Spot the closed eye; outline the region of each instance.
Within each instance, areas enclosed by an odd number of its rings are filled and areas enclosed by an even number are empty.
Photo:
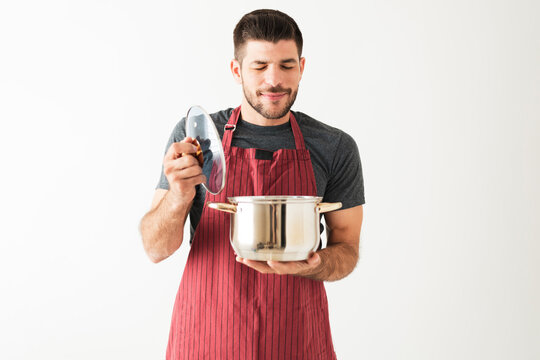
[[[295,68],[292,66],[288,66],[282,65],[281,68],[285,70],[290,70]],[[265,70],[267,67],[268,66],[264,66],[260,67],[254,68],[254,70],[261,71],[261,70]]]

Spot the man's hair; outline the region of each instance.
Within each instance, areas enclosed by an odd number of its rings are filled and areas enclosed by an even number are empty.
[[[276,43],[281,40],[294,40],[298,50],[299,57],[301,57],[303,42],[302,34],[294,19],[284,13],[277,10],[263,9],[259,9],[251,12],[243,16],[236,26],[233,33],[234,47],[234,54],[236,59],[241,62],[243,56],[241,53],[247,41],[252,40],[262,40]]]

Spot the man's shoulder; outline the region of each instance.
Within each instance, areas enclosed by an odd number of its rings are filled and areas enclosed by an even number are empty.
[[[303,134],[304,138],[315,138],[319,140],[326,141],[331,141],[333,144],[342,139],[346,139],[347,143],[351,141],[352,137],[344,131],[340,129],[327,124],[312,117],[302,112],[298,111],[292,111],[298,123]]]
[[[228,109],[221,110],[210,114],[211,117],[214,122],[214,123],[218,124],[227,123],[234,109],[232,108],[226,108]]]
[[[229,108],[222,110],[209,114],[212,119],[221,138],[222,137],[223,137],[224,130],[224,126],[228,121],[234,109],[232,108]]]

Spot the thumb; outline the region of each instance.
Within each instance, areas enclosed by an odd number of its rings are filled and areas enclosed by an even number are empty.
[[[313,253],[313,255],[309,258],[307,260],[308,265],[312,266],[316,266],[320,264],[321,263],[321,259],[318,253]]]

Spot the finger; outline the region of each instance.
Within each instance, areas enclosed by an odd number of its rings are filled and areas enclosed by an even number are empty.
[[[276,261],[268,261],[268,265],[278,273],[285,274],[296,274],[314,269],[319,265],[321,261],[320,257],[317,253],[313,253],[307,260],[297,261],[284,262]]]
[[[183,170],[187,169],[192,168],[200,169],[202,173],[202,169],[198,161],[195,157],[191,156],[183,156],[180,158],[172,161],[172,168],[176,170]]]
[[[185,180],[186,185],[189,186],[195,186],[204,183],[206,183],[206,178],[205,176],[201,174],[201,175],[193,177],[190,178]]]
[[[312,253],[312,255],[306,260],[308,265],[310,265],[310,267],[314,267],[319,265],[321,263],[321,259],[319,254],[317,253]]]
[[[200,168],[198,160],[192,156],[185,156],[175,159],[166,159],[163,164],[165,172],[165,174],[171,173],[177,171],[186,169],[192,167],[196,167]]]
[[[169,148],[165,156],[165,159],[173,160],[179,158],[182,153],[194,153],[197,151],[197,147],[190,143],[185,140],[182,140],[184,141],[172,143]]]
[[[174,184],[178,185],[183,188],[186,187],[196,186],[197,185],[206,182],[206,178],[203,174],[195,175],[197,176],[186,177],[184,176],[180,173],[175,173],[173,174],[168,176],[167,178],[170,184]]]
[[[267,274],[268,273],[274,273],[273,269],[269,267],[267,263],[266,262],[250,260],[242,258],[238,256],[237,255],[236,260],[239,262],[259,272]]]
[[[182,170],[176,170],[170,173],[166,174],[168,180],[172,182],[184,182],[189,179],[203,175],[202,170],[201,168],[197,166],[193,166]]]
[[[269,267],[273,269],[276,273],[281,274],[296,274],[301,271],[305,268],[301,265],[306,265],[301,263],[303,262],[292,261],[288,262],[272,261],[268,261],[267,263]]]

